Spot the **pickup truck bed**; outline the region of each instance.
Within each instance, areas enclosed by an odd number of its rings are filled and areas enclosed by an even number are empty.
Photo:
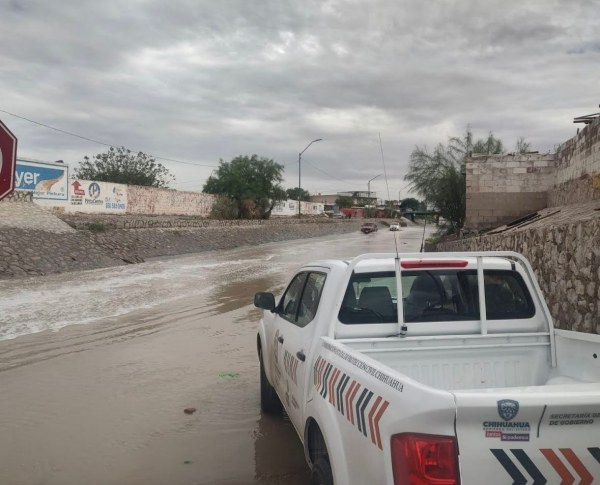
[[[548,360],[550,345],[548,334],[526,334],[510,337],[501,335],[473,336],[415,337],[381,339],[366,341],[359,339],[338,341],[402,374],[425,385],[444,390],[481,389],[544,385],[550,377],[551,371]]]
[[[590,483],[600,479],[600,336],[555,329],[528,261],[514,253],[458,253],[406,255],[366,255],[349,262],[315,262],[301,268],[277,306],[268,307],[259,334],[258,344],[267,383],[278,396],[303,442],[315,483],[357,484],[374,483],[450,485],[523,483]],[[314,272],[322,281],[313,315],[298,325],[291,319],[279,319],[295,280],[305,273],[306,289]],[[300,306],[295,311],[299,321],[305,311]]]
[[[504,335],[472,336],[448,336],[423,338],[351,339],[338,341],[410,378],[432,387],[445,390],[481,389],[587,383],[599,382],[600,376],[592,370],[598,358],[598,346],[590,343],[596,340],[600,343],[600,337],[586,335],[581,340],[578,333],[554,330],[560,352],[556,367],[552,367],[549,356],[551,348],[549,333],[527,333],[509,336]]]

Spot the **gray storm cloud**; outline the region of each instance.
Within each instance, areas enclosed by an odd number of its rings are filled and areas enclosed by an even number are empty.
[[[444,1],[434,2],[381,0],[281,1],[158,1],[54,2],[16,0],[0,3],[0,108],[92,138],[183,161],[216,166],[219,159],[255,153],[286,164],[286,187],[297,185],[297,154],[313,138],[324,138],[303,155],[303,186],[314,193],[366,188],[366,180],[382,171],[378,133],[382,138],[392,199],[406,184],[403,180],[410,152],[416,144],[432,146],[464,131],[467,125],[480,137],[492,130],[511,148],[519,135],[528,138],[536,150],[547,151],[574,134],[573,117],[593,111],[598,104],[600,46],[598,1]],[[2,113],[1,117],[19,138],[19,156],[74,162],[103,151],[104,147],[54,132]],[[212,168],[164,162],[177,177],[176,188],[199,190]],[[378,179],[371,187],[386,199],[385,182]]]

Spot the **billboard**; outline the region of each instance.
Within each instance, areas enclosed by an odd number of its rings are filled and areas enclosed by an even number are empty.
[[[58,200],[68,201],[68,166],[59,164],[52,164],[40,162],[17,159],[15,174],[15,190],[22,190],[33,191],[33,199]]]
[[[74,179],[69,181],[70,202],[66,210],[70,212],[103,213],[125,213],[127,209],[127,185]]]

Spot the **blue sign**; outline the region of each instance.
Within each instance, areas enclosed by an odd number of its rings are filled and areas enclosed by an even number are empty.
[[[100,186],[97,182],[92,182],[89,186],[88,190],[89,194],[92,199],[97,199],[100,195],[101,191]]]
[[[68,200],[68,166],[63,166],[23,160],[17,160],[15,175],[15,190],[21,190],[32,191],[34,199]]]

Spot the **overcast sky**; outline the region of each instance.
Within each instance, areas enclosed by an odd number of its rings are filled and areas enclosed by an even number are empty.
[[[573,117],[597,112],[600,97],[600,0],[482,1],[436,0],[330,0],[324,1],[260,0],[118,0],[88,1],[0,0],[0,109],[94,139],[189,163],[164,162],[176,177],[175,188],[198,191],[220,159],[228,160],[240,154],[257,154],[285,164],[285,188],[298,185],[298,154],[312,139],[323,138],[303,153],[302,186],[314,194],[367,189],[367,180],[383,172],[378,133],[382,141],[391,199],[408,194],[403,178],[414,145],[432,146],[464,131],[468,124],[478,137],[492,130],[512,150],[518,136],[525,136],[535,149],[547,152],[576,133]],[[19,139],[18,157],[52,161],[61,159],[73,166],[85,156],[103,152],[106,147],[43,128],[1,112],[1,118]],[[388,199],[384,176],[371,182],[371,190]]]

